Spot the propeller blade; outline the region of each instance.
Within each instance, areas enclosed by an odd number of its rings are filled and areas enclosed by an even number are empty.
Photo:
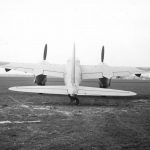
[[[104,46],[102,46],[101,57],[101,61],[103,64],[104,60]]]
[[[45,44],[43,57],[43,60],[46,60],[47,54],[47,44]]]

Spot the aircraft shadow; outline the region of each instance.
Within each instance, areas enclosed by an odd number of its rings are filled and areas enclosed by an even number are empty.
[[[77,106],[127,106],[131,104],[133,103],[131,102],[145,100],[150,100],[150,94],[145,94],[147,95],[140,95],[124,97],[120,96],[100,96],[102,97],[98,96],[78,96],[79,100],[80,100],[80,104]],[[63,106],[75,106],[75,104],[70,104],[70,100],[68,96],[63,95],[47,94],[39,94],[25,93],[22,95],[23,94],[19,93],[15,96],[23,97],[24,94],[25,97],[29,97],[29,101],[31,101],[36,104],[37,102],[40,105],[51,105],[58,106],[56,105]],[[37,100],[38,98],[38,102]]]

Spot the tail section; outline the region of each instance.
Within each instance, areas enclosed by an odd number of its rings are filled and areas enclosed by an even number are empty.
[[[72,83],[75,84],[75,42],[74,45],[73,49],[72,62],[72,74],[71,72],[72,78]]]

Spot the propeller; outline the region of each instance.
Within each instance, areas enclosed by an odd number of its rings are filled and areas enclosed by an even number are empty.
[[[46,60],[47,54],[47,44],[45,44],[43,57],[43,60]]]
[[[102,46],[101,57],[101,61],[103,64],[104,60],[104,46]]]

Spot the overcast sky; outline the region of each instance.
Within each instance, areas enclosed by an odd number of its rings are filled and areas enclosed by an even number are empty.
[[[60,63],[64,64],[69,57],[71,57],[74,40],[76,44],[76,54],[82,64],[96,64],[100,63],[100,54],[102,45],[105,45],[105,63],[110,65],[137,66],[150,66],[150,0],[0,0],[0,61],[27,62],[38,62],[42,60],[43,54],[44,44],[48,43],[48,53],[47,60],[51,63]]]

